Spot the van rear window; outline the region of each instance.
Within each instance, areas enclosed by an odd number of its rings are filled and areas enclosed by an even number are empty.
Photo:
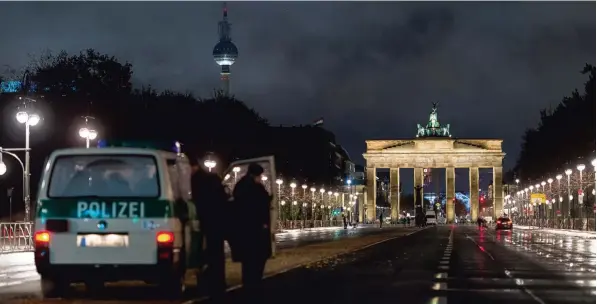
[[[73,155],[57,157],[54,163],[48,185],[48,198],[100,197],[158,197],[160,193],[159,181],[155,157],[143,155]]]

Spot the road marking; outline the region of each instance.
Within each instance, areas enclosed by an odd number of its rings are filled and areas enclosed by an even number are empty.
[[[448,276],[448,274],[444,272],[440,273],[437,273],[435,276],[436,279],[446,279]]]
[[[440,282],[442,283],[436,283],[432,286],[432,290],[438,291],[442,291],[447,290],[447,283]]]
[[[442,272],[436,273],[435,278],[437,280],[445,280],[448,278],[448,274],[450,261],[453,243],[453,238],[454,230],[452,229],[449,236],[448,240],[448,244],[446,246],[443,257],[439,263],[438,269],[446,272]],[[448,291],[448,282],[436,282],[430,287],[434,291]],[[428,304],[447,304],[447,297],[434,297],[429,300]]]
[[[432,297],[427,304],[446,304],[447,302],[447,298],[445,297]]]

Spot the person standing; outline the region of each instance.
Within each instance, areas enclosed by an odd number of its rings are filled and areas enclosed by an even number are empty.
[[[272,254],[271,240],[270,213],[270,207],[271,197],[263,185],[261,179],[264,169],[258,164],[253,163],[248,166],[247,174],[241,178],[234,188],[233,193],[235,210],[242,215],[238,222],[242,229],[235,229],[239,234],[238,240],[240,252],[239,259],[242,265],[242,278],[243,288],[247,297],[248,303],[264,303],[262,281],[263,276],[266,263]]]
[[[195,204],[200,224],[200,229],[205,241],[206,249],[205,247],[204,261],[206,265],[205,277],[207,281],[208,295],[214,299],[220,299],[224,296],[226,289],[224,240],[225,225],[221,219],[224,213],[224,207],[228,198],[225,189],[219,176],[215,173],[208,172],[199,165],[198,159],[191,159],[192,176],[191,181],[192,199]]]
[[[379,218],[380,225],[380,229],[382,228],[383,222],[383,213],[384,212],[380,213]]]

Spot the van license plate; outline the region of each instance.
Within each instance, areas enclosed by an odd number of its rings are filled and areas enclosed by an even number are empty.
[[[77,246],[80,247],[129,247],[129,242],[128,235],[118,234],[82,234],[77,236]]]

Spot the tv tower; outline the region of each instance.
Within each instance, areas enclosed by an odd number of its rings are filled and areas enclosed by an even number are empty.
[[[222,86],[222,91],[227,97],[229,94],[230,66],[234,63],[238,56],[238,49],[232,41],[231,38],[231,25],[228,21],[228,12],[226,3],[223,4],[223,19],[218,24],[219,42],[214,46],[213,55],[215,61],[221,68],[221,73],[220,71]]]

